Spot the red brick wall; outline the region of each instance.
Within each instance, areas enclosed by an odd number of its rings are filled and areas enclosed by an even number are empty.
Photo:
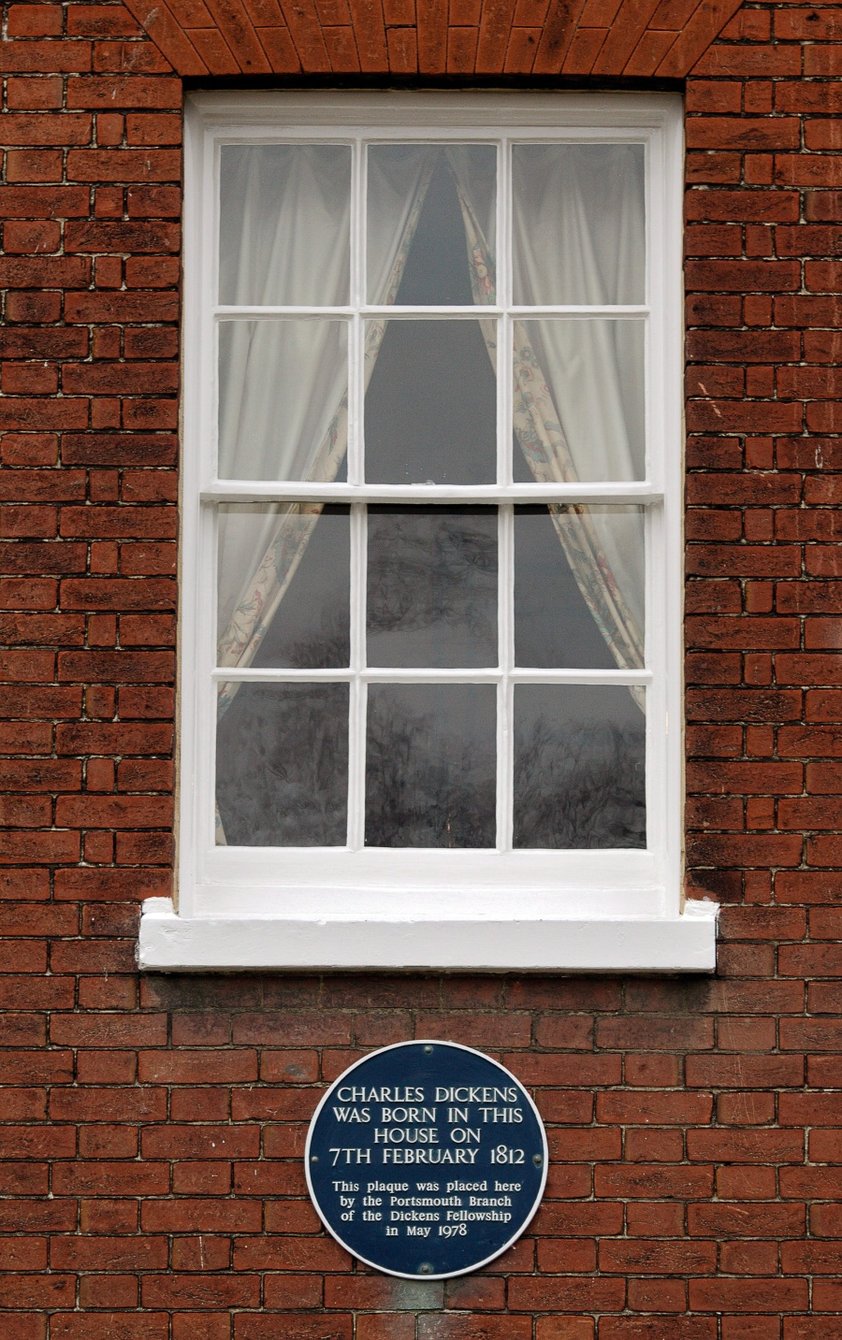
[[[50,1],[5,8],[1,281],[5,289],[0,416],[0,674],[2,678],[0,942],[0,1329],[8,1340],[735,1340],[827,1340],[842,1323],[842,953],[836,943],[842,923],[842,622],[839,402],[842,164],[839,7],[757,4],[636,3],[594,0],[562,7],[534,0],[383,5],[227,0],[70,4]],[[178,350],[181,73],[405,72],[688,75],[687,820],[692,886],[723,901],[719,973],[713,979],[146,977],[132,970],[138,902],[171,889]],[[305,1189],[300,1152],[323,1082],[367,1049],[413,1036],[440,1036],[493,1052],[532,1088],[548,1127],[553,1160],[546,1198],[530,1233],[486,1272],[445,1283],[405,1283],[358,1268],[319,1229]]]

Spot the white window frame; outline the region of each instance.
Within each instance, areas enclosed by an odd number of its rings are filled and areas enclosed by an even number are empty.
[[[226,93],[190,94],[186,118],[184,372],[180,645],[180,774],[177,897],[144,903],[139,953],[141,967],[163,970],[205,969],[682,970],[711,971],[715,965],[715,904],[683,897],[682,580],[682,105],[676,94],[384,93]],[[218,503],[329,496],[334,501],[406,501],[401,488],[233,483],[215,478],[215,323],[219,316],[210,281],[216,262],[219,145],[277,140],[281,134],[359,144],[360,137],[483,140],[504,145],[507,138],[644,143],[646,152],[647,294],[640,308],[552,308],[552,315],[645,316],[647,324],[647,478],[628,484],[430,487],[436,501],[631,503],[645,507],[647,537],[647,670],[540,672],[539,680],[646,685],[648,850],[514,851],[230,848],[213,845],[215,683],[211,676],[215,640],[214,515]],[[501,362],[498,415],[502,433],[508,421],[509,379]],[[498,235],[505,239],[508,224],[500,191]],[[507,309],[482,307],[484,317]]]

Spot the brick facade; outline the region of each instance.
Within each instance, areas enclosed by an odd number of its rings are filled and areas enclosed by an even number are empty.
[[[3,679],[0,1000],[5,1013],[0,1088],[0,1323],[7,1340],[759,1340],[827,1340],[842,1323],[842,950],[842,655],[840,387],[842,12],[838,6],[696,0],[383,0],[170,0],[46,3],[6,5],[3,50],[2,288],[0,675]],[[691,890],[723,902],[718,974],[712,979],[449,977],[139,977],[133,966],[139,901],[171,892],[177,506],[182,77],[301,80],[305,74],[386,83],[391,78],[559,85],[685,87],[687,116],[687,836]],[[305,1193],[301,1156],[306,1125],[326,1081],[367,1049],[416,1035],[445,1037],[493,1052],[531,1088],[548,1126],[552,1163],[546,1199],[528,1235],[486,1272],[445,1283],[406,1283],[359,1268],[321,1231]]]

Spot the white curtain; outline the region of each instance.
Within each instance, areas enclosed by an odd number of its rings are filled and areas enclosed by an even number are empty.
[[[514,321],[514,431],[532,475],[541,484],[642,478],[643,342],[624,322],[592,319]],[[641,164],[621,146],[600,146],[596,163],[590,146],[518,146],[515,152],[513,204],[514,293],[516,303],[607,304],[638,301],[643,288],[643,204]],[[549,508],[557,533],[582,594],[619,668],[643,666],[644,558],[642,515],[637,509]],[[458,192],[466,233],[475,301],[488,303],[493,289],[493,259],[471,198],[469,182],[458,176]],[[481,323],[492,363],[497,367],[496,323]]]
[[[521,144],[513,147],[512,169],[513,217],[513,295],[516,305],[547,304],[583,305],[634,304],[644,302],[644,162],[642,145],[580,144]]]
[[[222,325],[220,369],[220,473],[222,477],[333,482],[347,453],[347,324],[340,321],[316,317],[293,320],[232,321]],[[227,181],[224,199],[230,200],[230,218],[222,225],[221,292],[224,301],[253,304],[347,304],[349,293],[347,240],[350,232],[350,182],[339,161],[325,160],[325,146],[297,146],[285,151],[292,164],[281,174],[274,154],[248,149],[233,160],[238,179]],[[251,664],[303,556],[322,508],[316,504],[250,505],[253,525],[229,524],[221,511],[218,540],[218,664],[233,667]],[[429,153],[422,149],[406,155],[399,178],[379,172],[374,162],[369,169],[369,283],[373,303],[394,302],[423,204],[431,169]],[[385,321],[371,321],[366,328],[365,385],[371,377],[385,329]],[[236,682],[221,686],[218,710],[223,713],[237,692]],[[342,146],[326,146],[337,154]]]

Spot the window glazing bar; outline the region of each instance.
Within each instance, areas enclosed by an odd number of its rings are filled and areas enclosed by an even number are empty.
[[[458,319],[483,319],[502,315],[507,309],[515,318],[526,319],[556,316],[571,319],[605,318],[618,319],[640,319],[649,316],[651,310],[648,305],[600,305],[596,306],[546,305],[504,307],[500,304],[452,305],[362,305],[358,308],[342,305],[337,306],[221,305],[212,309],[215,320],[266,320],[282,318],[351,318],[358,312],[361,317],[397,319],[439,319],[443,317]]]
[[[269,682],[348,683],[355,679],[367,683],[499,683],[508,677],[513,683],[532,684],[565,684],[645,686],[653,682],[652,672],[642,669],[593,670],[585,669],[518,668],[507,672],[500,667],[455,669],[435,668],[370,667],[357,671],[350,668],[256,668],[218,667],[212,671],[212,679],[217,682]]]
[[[408,505],[442,504],[487,505],[511,502],[528,504],[556,502],[560,504],[627,505],[653,506],[663,501],[663,493],[647,482],[484,485],[471,486],[427,485],[322,484],[309,482],[238,481],[227,480],[214,482],[200,492],[205,503],[246,502],[389,502]]]

